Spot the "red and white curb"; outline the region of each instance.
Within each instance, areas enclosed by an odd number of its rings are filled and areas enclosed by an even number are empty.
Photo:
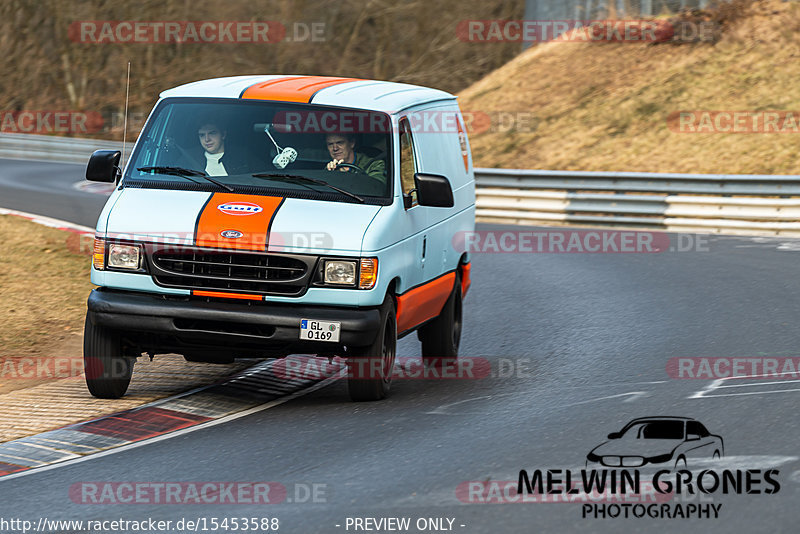
[[[18,477],[33,472],[75,463],[94,455],[105,455],[156,440],[165,439],[239,418],[283,403],[321,388],[345,375],[346,367],[340,362],[340,373],[327,379],[317,378],[291,379],[282,378],[275,365],[282,360],[267,360],[252,367],[219,384],[208,386],[132,409],[71,425],[62,428],[0,444],[0,480]]]
[[[48,217],[6,208],[0,208],[0,215],[8,215],[20,217],[41,225],[80,234],[94,234],[95,230],[91,228],[75,224],[65,221]]]
[[[322,376],[297,379],[286,378],[283,370],[287,364],[281,360],[268,360],[250,368],[219,384],[203,387],[142,406],[35,435],[0,444],[0,481],[84,460],[93,455],[106,455],[150,441],[164,439],[242,417],[283,403],[316,390],[344,376],[345,365],[341,362],[339,374],[331,377]],[[17,216],[45,226],[80,234],[94,235],[93,229],[65,221],[6,208],[0,208],[0,215]],[[306,360],[309,356],[287,357]]]

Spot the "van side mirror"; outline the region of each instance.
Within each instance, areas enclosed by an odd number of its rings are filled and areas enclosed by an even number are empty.
[[[421,173],[415,173],[414,178],[417,195],[418,204],[422,206],[439,207],[454,207],[454,201],[452,189],[448,180],[445,176]]]
[[[119,166],[119,162],[121,157],[121,152],[117,150],[97,150],[91,156],[86,169],[86,179],[89,181],[110,183],[114,183],[121,173]]]
[[[613,432],[609,434],[608,434],[607,438],[611,440],[619,439],[621,436],[622,435],[618,432]]]

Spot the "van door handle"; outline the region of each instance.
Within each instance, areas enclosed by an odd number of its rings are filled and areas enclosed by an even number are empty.
[[[424,265],[425,261],[426,252],[427,244],[427,238],[425,235],[423,238],[422,251],[421,264]]]

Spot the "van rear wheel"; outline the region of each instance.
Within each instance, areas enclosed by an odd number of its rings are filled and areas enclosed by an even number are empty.
[[[92,324],[87,315],[85,324],[84,337],[84,370],[86,383],[90,393],[96,398],[113,399],[122,397],[127,391],[132,375],[135,359],[122,355],[122,343],[118,333],[105,327]]]
[[[450,363],[457,359],[462,328],[462,296],[460,272],[457,271],[453,290],[438,317],[419,329],[418,334],[422,347],[421,351],[423,362],[427,365],[439,365],[443,363]]]
[[[396,354],[397,332],[395,306],[392,298],[388,294],[381,308],[381,327],[375,340],[372,344],[366,347],[358,347],[348,350],[349,356],[347,360],[348,370],[348,388],[351,401],[374,401],[384,399],[389,393]]]

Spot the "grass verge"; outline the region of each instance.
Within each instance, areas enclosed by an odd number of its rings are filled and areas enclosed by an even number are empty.
[[[1,215],[0,220],[0,238],[3,244],[0,250],[0,322],[3,326],[0,330],[0,393],[31,386],[48,380],[41,365],[38,372],[33,361],[44,358],[57,358],[62,361],[82,358],[82,334],[87,298],[92,286],[89,280],[90,245],[88,240],[74,233],[43,226],[15,216]]]

